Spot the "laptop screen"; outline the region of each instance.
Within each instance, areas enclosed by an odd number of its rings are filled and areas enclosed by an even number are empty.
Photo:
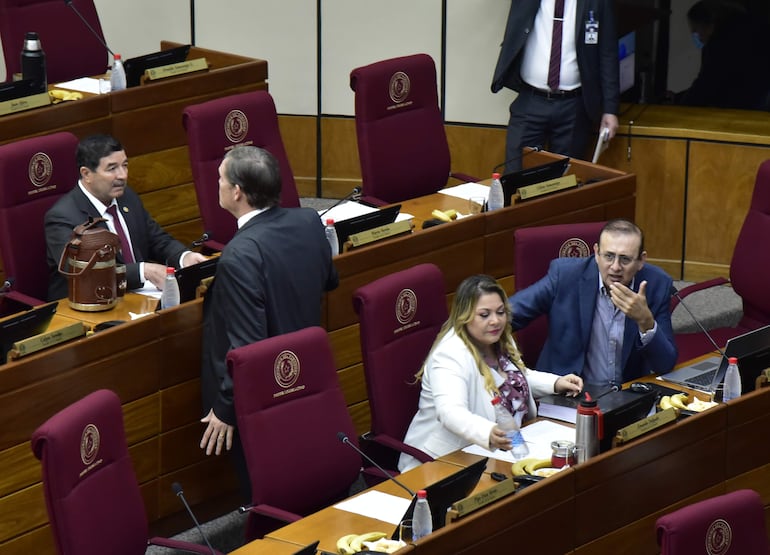
[[[144,55],[128,59],[124,61],[124,67],[126,75],[126,81],[127,87],[131,87],[138,86],[145,71],[152,68],[178,63],[185,61],[190,49],[190,44],[181,46]]]
[[[334,226],[338,236],[339,244],[339,252],[343,253],[343,246],[348,239],[350,235],[372,229],[376,227],[393,223],[398,215],[402,205],[398,204],[358,216],[335,222]]]
[[[200,263],[189,266],[176,270],[175,274],[178,282],[180,294],[180,302],[184,303],[195,299],[196,295],[196,291],[202,280],[212,276],[215,274],[219,257],[217,256]]]
[[[516,193],[519,188],[558,178],[565,174],[569,166],[570,158],[564,158],[549,163],[513,172],[503,175],[500,179],[504,193],[504,206],[511,206],[511,196]]]
[[[7,360],[7,356],[14,343],[42,333],[46,331],[58,307],[58,302],[52,302],[34,308],[28,311],[15,315],[0,320],[0,364],[4,364]]]
[[[742,385],[742,394],[755,390],[756,379],[764,369],[770,367],[770,326],[766,326],[728,340],[725,350],[727,357],[737,357]]]

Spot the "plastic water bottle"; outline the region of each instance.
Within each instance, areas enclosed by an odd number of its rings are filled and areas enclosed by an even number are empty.
[[[111,91],[118,91],[126,89],[126,77],[125,72],[120,54],[115,54],[110,76]]]
[[[491,211],[503,208],[504,204],[504,195],[499,173],[492,173],[492,181],[489,192],[487,203],[487,210]]]
[[[161,297],[161,309],[171,308],[180,304],[180,295],[178,283],[175,274],[175,269],[172,267],[166,267],[166,276]]]
[[[735,356],[728,359],[728,365],[725,376],[724,381],[723,401],[726,402],[740,396],[742,392],[742,387],[740,374],[738,366],[738,360]]]
[[[25,36],[23,47],[21,54],[21,70],[23,79],[32,79],[35,83],[35,89],[39,92],[45,92],[47,88],[46,59],[37,32],[27,32]]]
[[[417,492],[417,499],[413,514],[413,540],[416,540],[432,533],[433,529],[432,517],[430,507],[427,498],[427,493],[424,489]]]
[[[328,218],[330,219],[326,219],[325,232],[328,243],[329,242],[331,249],[332,257],[339,255],[339,242],[338,237],[334,223],[334,219]]]
[[[512,445],[511,454],[515,460],[521,460],[529,455],[529,449],[521,433],[520,428],[514,417],[503,405],[501,397],[497,396],[491,400],[494,407],[497,425],[503,430],[511,441]]]

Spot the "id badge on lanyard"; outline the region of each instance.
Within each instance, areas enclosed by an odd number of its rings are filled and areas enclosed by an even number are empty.
[[[585,24],[585,44],[598,44],[599,28],[599,22],[595,20],[594,13],[592,9],[589,13],[589,20]]]

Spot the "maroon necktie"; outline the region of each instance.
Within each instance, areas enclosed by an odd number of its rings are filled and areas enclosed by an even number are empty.
[[[115,204],[111,204],[107,209],[107,213],[111,215],[113,220],[113,224],[121,243],[121,249],[123,256],[123,261],[127,264],[135,262],[129,241],[117,212],[117,207]]]
[[[559,89],[561,62],[562,40],[562,32],[564,12],[564,0],[555,0],[554,16],[552,37],[551,52],[548,76],[548,86],[551,91],[555,91]]]

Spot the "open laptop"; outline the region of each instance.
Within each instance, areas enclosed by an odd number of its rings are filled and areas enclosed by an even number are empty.
[[[520,170],[503,175],[500,180],[503,187],[504,197],[504,206],[511,206],[511,196],[516,193],[519,188],[559,178],[565,174],[569,167],[570,158],[566,157],[561,159],[541,165]]]
[[[190,44],[181,46],[144,55],[128,59],[124,61],[124,68],[126,75],[126,83],[127,87],[134,87],[140,84],[142,76],[147,69],[163,66],[171,64],[185,62],[190,49]]]
[[[8,353],[12,348],[14,343],[45,332],[47,329],[58,307],[58,302],[52,302],[34,308],[25,312],[7,317],[0,320],[0,364],[4,364],[7,360]]]
[[[336,221],[334,225],[338,236],[339,244],[339,252],[343,253],[343,246],[348,239],[350,235],[392,223],[396,220],[400,210],[401,204],[390,206],[371,212],[343,220]]]
[[[445,526],[446,513],[452,504],[468,496],[477,485],[487,465],[488,458],[484,458],[424,488],[426,490],[428,502],[430,507],[433,524],[433,532]],[[411,519],[416,502],[415,495],[401,520]],[[397,525],[391,539],[399,540],[399,527]]]
[[[217,256],[196,264],[175,270],[175,273],[179,287],[180,295],[180,303],[191,301],[196,298],[196,291],[201,281],[215,274],[219,257]]]
[[[719,356],[712,357],[659,376],[660,379],[691,388],[711,392],[715,386],[723,381],[729,358],[736,357],[740,368],[743,392],[754,391],[756,378],[764,368],[770,366],[770,326],[766,326],[728,340],[725,349],[725,357]]]
[[[295,552],[293,555],[316,555],[318,546],[321,541],[316,541],[308,545]]]

